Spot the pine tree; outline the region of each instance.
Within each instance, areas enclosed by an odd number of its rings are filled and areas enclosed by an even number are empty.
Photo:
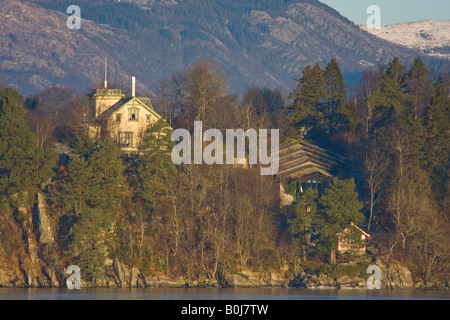
[[[426,157],[425,167],[427,171],[432,178],[433,184],[433,189],[445,213],[449,211],[445,204],[445,199],[449,197],[446,185],[446,173],[450,165],[450,101],[445,83],[444,84],[441,78],[435,87],[435,93],[431,104],[428,108],[424,119],[426,130],[426,143],[423,144]]]
[[[394,82],[398,87],[402,87],[405,85],[406,67],[400,63],[400,59],[396,56],[387,67],[385,72],[386,76]]]
[[[318,197],[317,192],[313,189],[307,189],[304,193],[300,193],[297,198],[293,206],[294,208],[294,217],[288,220],[289,228],[293,238],[293,242],[296,247],[299,246],[302,248],[303,259],[306,260],[306,246],[309,241],[309,236],[311,232],[311,225],[313,218],[317,212],[317,201]]]
[[[432,94],[432,82],[429,76],[430,73],[427,67],[420,58],[416,58],[411,68],[406,77],[407,92],[413,96],[414,102],[414,119],[417,121],[430,102]]]
[[[335,178],[331,187],[325,190],[319,200],[319,204],[318,213],[313,222],[313,229],[318,237],[314,240],[317,244],[319,249],[330,252],[330,264],[336,263],[336,252],[338,241],[338,235],[343,233],[345,229],[349,228],[354,231],[351,227],[352,223],[357,225],[363,221],[364,217],[360,211],[364,206],[358,199],[358,195],[355,189],[355,183],[353,179],[345,180],[340,180]],[[347,236],[352,238],[356,235],[351,232]]]
[[[174,143],[171,139],[171,129],[167,124],[162,118],[148,127],[144,137],[142,146],[140,150],[142,154],[139,161],[138,170],[142,185],[142,196],[152,204],[159,195],[164,194],[166,189],[172,187],[170,182],[173,181],[173,176],[176,175],[176,168],[171,159],[171,153]]]
[[[90,206],[101,209],[108,214],[113,214],[119,210],[122,201],[125,184],[124,177],[123,178],[124,167],[121,159],[122,153],[115,143],[111,141],[107,141],[99,145],[98,149],[95,149],[88,158],[88,165],[93,174],[93,178],[90,183],[92,190],[90,197]]]
[[[90,195],[90,188],[87,187],[92,179],[94,173],[88,168],[88,164],[84,157],[79,157],[75,156],[70,159],[68,166],[69,178],[66,182],[62,184],[60,197],[62,201],[61,201],[65,209],[76,214],[80,213],[87,205],[87,200]]]
[[[303,70],[303,77],[297,81],[297,86],[291,94],[290,98],[294,99],[293,103],[290,107],[290,119],[294,126],[299,130],[309,129],[312,127],[317,129],[322,128],[327,126],[327,120],[324,113],[325,86],[325,82],[322,70],[317,63],[312,69],[309,65]]]
[[[76,137],[72,142],[72,146],[75,152],[81,156],[86,159],[92,151],[94,151],[97,147],[97,143],[87,135],[83,135]]]
[[[153,216],[161,217],[163,221],[171,204],[176,203],[174,192],[177,186],[175,183],[177,174],[177,170],[171,159],[171,152],[175,143],[171,139],[171,129],[163,118],[149,125],[145,133],[140,151],[140,155],[136,167],[137,178],[139,181],[134,201],[136,204],[135,208],[137,225],[139,229],[138,239],[138,255],[141,256],[144,239],[146,231],[151,227],[150,223]],[[171,210],[177,210],[175,205],[175,209]]]
[[[82,213],[78,216],[74,225],[71,231],[71,235],[72,241],[70,245],[71,254],[76,259],[76,263],[83,271],[83,276],[85,280],[92,282],[102,277],[104,273],[106,250],[106,246],[104,240],[105,229],[107,225],[101,223],[102,221],[101,217],[105,214],[102,210],[85,206]]]
[[[38,187],[40,183],[44,182],[51,178],[53,174],[53,169],[56,165],[57,153],[50,149],[43,149],[38,147],[36,139],[30,130],[25,120],[26,112],[21,94],[10,87],[0,91],[0,192],[9,195],[19,192],[30,191]]]
[[[357,117],[356,106],[347,103],[347,97],[345,83],[340,67],[335,58],[333,58],[327,65],[324,70],[325,90],[326,94],[324,111],[327,116],[329,125],[327,129],[327,133],[335,133],[356,130],[357,124]]]
[[[326,66],[323,73],[325,84],[325,101],[324,103],[327,109],[327,113],[330,118],[333,114],[341,105],[345,104],[346,100],[346,90],[343,76],[340,67],[335,58],[333,58]]]
[[[111,240],[115,217],[122,210],[125,182],[123,176],[124,167],[121,160],[121,150],[111,141],[98,145],[88,137],[82,137],[75,142],[76,150],[82,153],[73,155],[68,164],[69,179],[61,186],[61,196],[65,204],[66,210],[69,214],[75,217],[71,230],[71,242],[70,246],[71,254],[85,271],[88,281],[93,281],[102,275],[106,250],[106,241]]]
[[[375,97],[376,109],[375,107],[373,120],[375,128],[384,128],[396,121],[406,123],[408,119],[413,115],[411,106],[412,102],[411,98],[405,94],[405,90],[406,84],[405,80],[406,76],[406,67],[401,64],[398,58],[394,58],[392,62],[388,65],[384,74],[380,82],[380,88]]]

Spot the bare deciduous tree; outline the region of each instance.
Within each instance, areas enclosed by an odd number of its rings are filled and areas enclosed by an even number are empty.
[[[450,249],[449,226],[443,221],[441,221],[432,217],[429,217],[428,221],[421,223],[420,228],[420,232],[414,236],[409,249],[413,260],[425,282],[431,280],[433,277],[443,275],[448,277],[448,271],[450,267]]]
[[[383,184],[384,182],[384,175],[385,171],[388,166],[388,162],[382,149],[376,142],[370,148],[368,155],[364,163],[365,168],[366,172],[366,182],[369,189],[369,216],[368,223],[367,232],[370,232],[371,225],[375,206],[381,201],[381,194],[384,188]]]
[[[402,249],[406,249],[408,239],[419,232],[421,224],[434,205],[432,199],[431,184],[428,176],[412,159],[412,152],[408,135],[397,128],[391,136],[391,142],[395,157],[392,175],[391,189],[387,204],[387,210],[391,213],[398,241],[401,243]]]

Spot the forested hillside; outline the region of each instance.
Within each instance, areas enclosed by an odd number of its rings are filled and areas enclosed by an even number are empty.
[[[0,286],[63,286],[66,267],[75,263],[82,269],[83,285],[112,286],[150,286],[155,276],[184,279],[183,285],[230,285],[230,274],[247,270],[269,275],[274,284],[278,278],[288,283],[304,273],[327,274],[331,280],[347,273],[364,279],[365,270],[372,259],[381,258],[385,261],[399,261],[410,269],[417,287],[433,284],[439,288],[448,284],[450,250],[449,227],[450,78],[447,74],[435,78],[419,57],[409,66],[402,65],[397,57],[385,65],[366,69],[356,91],[350,93],[344,85],[341,68],[336,59],[331,59],[323,69],[317,63],[304,69],[288,99],[277,89],[249,87],[241,98],[234,95],[222,70],[210,62],[200,60],[160,83],[151,103],[165,120],[148,127],[140,157],[128,158],[122,156],[114,141],[94,141],[85,135],[83,123],[89,120],[86,98],[60,86],[49,88],[26,100],[15,90],[4,86],[0,91]],[[294,201],[290,206],[280,207],[277,177],[261,176],[258,170],[226,165],[174,165],[169,154],[173,146],[167,125],[192,130],[193,119],[203,120],[203,129],[216,128],[222,131],[228,128],[280,128],[281,143],[302,139],[336,152],[348,160],[348,171],[319,194],[310,189],[304,193],[292,193]],[[336,254],[336,234],[342,233],[352,222],[370,234],[367,254],[361,258]],[[63,143],[73,149],[67,153],[57,153],[54,143]],[[339,264],[353,260],[354,264]]]

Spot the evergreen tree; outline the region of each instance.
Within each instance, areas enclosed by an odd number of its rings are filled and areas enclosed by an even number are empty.
[[[405,86],[406,67],[400,63],[400,59],[396,56],[387,67],[385,72],[386,76],[390,79],[395,83],[397,87],[401,88]]]
[[[427,67],[420,58],[416,58],[410,70],[406,76],[407,92],[413,96],[414,104],[414,119],[417,121],[430,102],[432,94],[432,82],[429,76],[430,73]]]
[[[346,90],[343,76],[340,67],[335,58],[333,58],[326,66],[323,73],[325,84],[325,105],[328,110],[327,111],[328,116],[332,116],[334,112],[336,112],[338,108],[346,102]]]
[[[154,215],[158,216],[163,222],[171,203],[177,202],[174,198],[174,192],[178,186],[175,184],[177,173],[176,168],[171,159],[171,151],[175,143],[171,139],[171,129],[165,120],[161,118],[147,127],[140,150],[141,154],[136,165],[136,170],[138,182],[137,191],[134,198],[136,217],[136,222],[139,232],[136,234],[138,238],[138,255],[141,256],[146,230],[151,228],[151,220]],[[158,225],[157,229],[161,228]]]
[[[355,229],[351,227],[352,223],[357,225],[363,221],[364,217],[360,211],[364,206],[358,199],[358,195],[355,189],[355,183],[353,179],[345,180],[340,180],[335,178],[331,187],[325,190],[319,200],[319,204],[318,213],[313,222],[313,229],[317,236],[315,240],[319,249],[330,252],[330,264],[336,263],[336,252],[339,234],[343,234],[345,229],[349,228],[351,231],[346,236],[353,239],[356,236]]]
[[[39,186],[39,184],[46,181],[52,177],[54,168],[56,164],[57,153],[50,149],[43,149],[38,147],[36,139],[30,130],[25,120],[26,112],[21,94],[10,87],[0,90],[0,192],[9,195],[19,192],[27,191],[31,191]]]
[[[90,183],[92,190],[90,197],[90,207],[99,208],[108,214],[113,214],[119,210],[124,191],[125,183],[123,175],[124,167],[121,159],[122,153],[115,143],[111,141],[106,141],[91,153],[88,159],[88,166],[93,174],[93,178]]]
[[[71,254],[76,259],[76,263],[83,271],[83,275],[87,281],[92,282],[100,278],[104,275],[105,268],[105,257],[107,253],[107,247],[104,240],[105,230],[108,226],[104,222],[102,218],[105,214],[102,210],[90,207],[85,207],[82,212],[77,218],[75,223],[72,228],[71,233],[72,241],[70,245]]]
[[[413,115],[411,106],[412,102],[411,98],[405,94],[405,87],[406,67],[401,64],[398,58],[394,58],[392,62],[388,65],[384,74],[380,82],[380,89],[375,96],[376,106],[373,117],[373,121],[375,130],[384,128],[396,121],[401,121],[406,123],[408,118]]]
[[[86,159],[92,151],[94,151],[97,147],[97,143],[91,138],[87,135],[86,134],[75,138],[72,142],[72,146],[76,153],[82,157]]]
[[[141,150],[141,155],[138,166],[138,170],[142,185],[142,197],[152,204],[158,197],[165,194],[165,190],[172,187],[171,182],[176,174],[176,168],[171,159],[171,153],[174,143],[171,139],[171,129],[168,125],[165,120],[161,118],[156,122],[148,126],[147,130],[143,139]]]
[[[356,102],[353,100],[348,103],[344,103],[338,106],[337,110],[333,115],[330,121],[330,128],[331,132],[354,132],[358,129],[359,121],[357,107]]]
[[[442,207],[443,204],[444,213],[449,211],[445,204],[445,199],[449,197],[449,191],[446,187],[446,177],[448,168],[450,168],[450,100],[448,97],[448,91],[446,86],[442,79],[435,85],[435,93],[431,104],[428,108],[425,115],[426,137],[426,143],[423,144],[426,156],[425,167],[432,178],[433,184],[433,189]]]
[[[296,201],[293,205],[294,209],[294,217],[288,220],[289,228],[293,238],[293,243],[296,247],[299,246],[302,248],[302,253],[304,261],[307,259],[306,252],[306,246],[309,242],[309,237],[311,233],[311,225],[313,218],[317,212],[317,202],[318,196],[316,190],[311,188],[302,193],[300,193],[297,197]]]
[[[344,79],[340,67],[335,58],[333,58],[327,65],[324,71],[325,89],[326,95],[324,112],[327,114],[329,126],[327,130],[328,133],[334,133],[350,131],[356,131],[358,120],[357,116],[356,105],[347,103],[347,94]]]
[[[301,131],[310,129],[311,127],[316,128],[322,128],[327,126],[327,120],[324,113],[325,86],[325,82],[322,70],[317,63],[312,69],[309,65],[303,70],[303,77],[297,81],[297,86],[291,94],[289,98],[295,99],[290,107],[290,117],[291,121],[296,128]]]
[[[71,157],[68,166],[69,178],[61,187],[64,203],[69,214],[75,216],[74,223],[71,227],[71,242],[70,246],[71,254],[85,271],[88,281],[93,281],[102,275],[106,250],[106,241],[112,237],[111,231],[113,230],[115,217],[122,207],[125,183],[123,177],[124,167],[121,160],[121,151],[115,144],[109,141],[98,145],[87,137],[82,137],[75,142],[78,151],[82,153]]]
[[[77,214],[83,211],[90,196],[90,188],[87,187],[92,179],[94,173],[89,169],[88,164],[84,157],[75,156],[70,159],[68,166],[69,178],[61,187],[61,193],[60,195],[64,208],[74,214]]]

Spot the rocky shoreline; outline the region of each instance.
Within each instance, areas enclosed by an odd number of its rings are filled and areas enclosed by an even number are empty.
[[[229,287],[234,288],[250,288],[267,287],[290,288],[334,288],[338,289],[349,288],[367,288],[367,280],[370,275],[366,273],[367,266],[375,264],[381,269],[381,289],[450,289],[449,279],[431,282],[414,281],[410,271],[407,267],[396,261],[392,261],[385,256],[370,255],[358,257],[348,257],[335,266],[323,264],[297,271],[288,271],[292,268],[286,265],[278,270],[257,271],[248,269],[238,270],[222,270],[213,278],[203,275],[197,275],[194,280],[181,276],[168,276],[164,273],[151,275],[135,267],[130,267],[116,259],[106,259],[104,276],[92,283],[86,282],[81,271],[81,287],[88,288],[166,288],[177,287],[202,288],[206,287],[221,288]],[[66,279],[70,276],[66,272],[68,265],[67,260],[61,261],[61,255],[55,248],[55,240],[43,195],[38,193],[34,215],[30,208],[20,207],[16,214],[22,213],[23,219],[18,222],[14,219],[6,220],[0,216],[0,222],[9,226],[15,234],[21,237],[24,245],[9,249],[0,250],[0,288],[61,288],[66,287]]]
[[[156,275],[150,276],[143,273],[137,268],[129,268],[119,261],[114,259],[105,276],[94,283],[84,282],[81,274],[81,287],[86,288],[215,288],[258,288],[267,287],[290,288],[327,289],[366,289],[368,274],[366,278],[344,274],[336,276],[325,274],[319,274],[303,271],[295,276],[288,277],[276,272],[256,272],[245,269],[235,272],[219,272],[216,278],[212,279],[200,276],[195,280],[190,280],[183,277],[168,277],[164,275]],[[379,267],[383,276],[381,282],[381,289],[450,289],[449,281],[423,283],[419,282],[414,283],[410,271],[398,262],[385,262],[378,258],[374,263]],[[42,277],[27,274],[23,279],[10,279],[6,273],[0,269],[0,287],[65,287],[65,280],[69,275],[61,277],[62,273],[51,272]],[[340,266],[348,266],[348,263]]]

